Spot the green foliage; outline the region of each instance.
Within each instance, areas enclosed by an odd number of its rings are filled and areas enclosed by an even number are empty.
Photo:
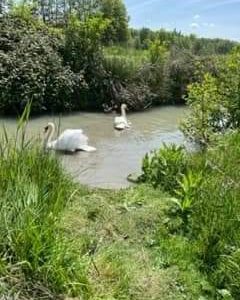
[[[182,175],[181,179],[178,179],[179,187],[175,190],[175,194],[179,197],[178,204],[182,212],[189,210],[191,208],[192,204],[197,192],[197,189],[201,183],[202,179],[202,178],[201,174],[195,174],[191,171],[186,172],[188,173]]]
[[[186,238],[174,236],[170,237],[163,234],[158,236],[159,228],[165,230],[165,211],[168,206],[166,195],[159,190],[154,189],[148,185],[139,185],[128,189],[110,191],[104,190],[85,190],[80,199],[76,199],[65,214],[62,225],[69,240],[79,241],[78,249],[84,253],[91,253],[89,268],[89,274],[93,292],[90,298],[95,300],[106,299],[128,299],[137,300],[141,299],[166,300],[197,299],[202,295],[202,285],[207,285],[205,275],[200,273],[193,262],[194,256],[193,248]]]
[[[170,103],[185,103],[184,95],[188,93],[187,86],[191,83],[202,80],[202,74],[207,72],[213,75],[218,75],[218,70],[222,65],[218,63],[219,54],[225,54],[231,50],[235,43],[228,41],[220,40],[200,39],[193,35],[186,36],[177,31],[169,32],[162,29],[155,31],[145,28],[138,30],[128,28],[128,19],[126,9],[122,0],[74,0],[67,3],[61,0],[53,1],[21,2],[13,6],[0,21],[2,38],[0,42],[0,87],[1,113],[9,113],[16,114],[23,109],[27,101],[32,100],[32,112],[40,113],[46,111],[66,111],[84,109],[102,109],[102,107],[115,107],[126,101],[131,110],[141,110],[157,104]],[[234,100],[234,105],[227,105],[227,110],[234,114],[234,124],[238,123],[238,87],[235,83],[235,92],[231,96]],[[234,80],[229,73],[228,80],[221,78],[222,93],[226,93],[227,88]],[[229,59],[229,68],[225,65],[223,73],[228,71],[233,65]],[[103,44],[115,46],[102,51]],[[237,63],[233,69],[233,74],[238,68]]]
[[[38,145],[32,145],[37,142],[24,140],[24,128],[30,110],[25,110],[24,116],[19,120],[18,133],[15,137],[16,142],[6,135],[1,138],[0,179],[0,279],[1,287],[6,286],[6,295],[17,290],[19,296],[28,294],[32,295],[36,294],[40,297],[53,296],[61,293],[72,295],[80,294],[88,295],[88,285],[84,269],[84,263],[78,252],[74,250],[74,245],[65,239],[59,232],[59,221],[65,207],[72,199],[76,191],[76,187],[72,182],[69,177],[65,175],[59,163],[55,157],[45,154]],[[4,290],[0,293],[4,296]]]
[[[197,244],[198,254],[201,260],[203,269],[208,272],[215,286],[228,289],[236,300],[239,296],[239,285],[235,288],[235,284],[237,280],[237,271],[239,268],[237,257],[238,250],[240,246],[239,241],[240,234],[238,213],[240,208],[239,195],[240,191],[239,184],[239,167],[236,163],[240,156],[239,145],[240,137],[238,133],[227,137],[217,144],[219,145],[213,149],[208,150],[207,154],[204,154],[206,161],[202,168],[203,172],[203,179],[194,200],[194,208],[191,215],[191,237],[195,239]],[[199,171],[198,166],[195,172]]]
[[[33,17],[33,12],[34,6],[32,5],[27,4],[23,2],[18,3],[20,4],[16,4],[12,7],[11,11],[11,15],[22,20],[23,21],[30,24],[34,26],[37,22],[37,19]]]
[[[1,24],[2,35],[5,36],[0,46],[0,106],[1,113],[18,113],[22,111],[28,101],[32,100],[32,112],[37,113],[45,111],[59,111],[72,109],[71,99],[77,83],[80,85],[85,81],[74,74],[69,68],[64,66],[61,58],[57,51],[61,45],[61,41],[55,36],[51,35],[44,28],[35,29],[20,19],[7,17],[0,20]]]
[[[162,44],[160,40],[156,40],[150,44],[149,52],[150,54],[150,60],[152,64],[163,64],[165,59],[166,59],[167,53],[167,47],[163,44]]]
[[[168,102],[168,97],[166,89],[166,83],[169,78],[167,78],[167,69],[166,71],[167,62],[169,59],[169,52],[167,47],[164,42],[159,41],[158,39],[150,43],[149,52],[151,67],[148,73],[150,73],[145,75],[144,76],[144,72],[142,72],[141,76],[145,77],[149,86],[151,90],[156,96],[155,102],[161,103]]]
[[[187,101],[190,107],[191,111],[191,115],[183,125],[182,127],[185,135],[197,141],[203,145],[208,144],[213,134],[217,129],[222,118],[224,118],[224,114],[221,111],[222,104],[218,96],[218,88],[216,79],[207,73],[204,78],[202,83],[195,83],[189,86],[189,91]]]
[[[164,148],[145,156],[142,167],[143,175],[139,178],[143,181],[150,182],[154,187],[159,186],[170,193],[171,197],[168,199],[169,207],[166,211],[168,216],[165,221],[166,231],[159,227],[159,246],[161,250],[164,246],[163,237],[167,234],[166,238],[170,247],[174,247],[173,253],[168,255],[178,258],[167,260],[166,264],[176,264],[181,265],[180,254],[173,242],[178,244],[181,238],[187,241],[192,249],[191,261],[199,271],[208,275],[210,285],[214,287],[207,290],[216,298],[223,299],[239,299],[239,273],[240,267],[239,252],[240,246],[239,214],[240,206],[239,197],[240,193],[239,176],[239,167],[238,163],[240,156],[240,136],[237,132],[218,138],[216,146],[187,156],[180,150]]]
[[[100,17],[91,17],[84,21],[79,20],[76,15],[71,15],[68,22],[65,33],[66,37],[65,42],[65,60],[71,67],[74,72],[78,72],[82,71],[86,72],[91,70],[92,67],[95,67],[94,70],[99,67],[99,61],[101,58],[102,53],[101,50],[101,43],[100,43],[102,35],[108,24],[109,23],[105,21]]]
[[[168,191],[172,191],[176,189],[179,185],[179,181],[178,180],[185,171],[187,166],[186,163],[186,155],[183,147],[178,146],[174,145],[168,146],[164,145],[163,147],[158,150],[153,151],[149,154],[146,154],[143,160],[142,165],[142,170],[143,174],[141,176],[142,181],[151,183],[154,187],[161,186],[164,190]]]
[[[180,215],[182,219],[183,223],[183,229],[186,231],[188,228],[190,215],[193,208],[195,198],[202,181],[202,174],[200,173],[195,172],[195,173],[190,170],[187,170],[186,173],[181,176],[178,180],[178,185],[179,185],[176,190],[175,188],[174,194],[176,195],[176,198],[170,198],[171,201],[176,205],[180,212]]]
[[[240,76],[239,72],[240,64],[240,46],[234,48],[230,55],[227,58],[222,70],[219,75],[219,85],[220,91],[219,91],[224,108],[226,108],[228,114],[227,119],[228,124],[225,124],[225,126],[230,126],[233,128],[240,128]]]
[[[126,43],[129,37],[128,30],[128,18],[126,9],[125,5],[122,0],[101,0],[100,3],[100,10],[102,14],[104,19],[109,20],[109,25],[104,33],[103,38],[103,40],[105,44],[116,43]]]
[[[136,75],[145,63],[149,63],[148,51],[138,50],[131,48],[127,48],[116,46],[112,47],[106,47],[104,50],[104,66],[107,72],[109,72],[113,78],[117,78],[121,80],[121,82],[132,81],[135,79]]]
[[[80,21],[76,16],[72,15],[69,20],[68,25],[65,31],[65,40],[64,59],[74,72],[83,74],[88,86],[87,90],[80,91],[75,95],[76,99],[79,103],[78,108],[99,108],[103,100],[104,92],[104,81],[107,75],[103,67],[102,60],[103,62],[103,56],[101,42],[102,35],[108,24],[108,22],[97,16],[93,17],[90,17],[84,21]]]
[[[218,282],[219,286],[224,286],[225,288],[226,299],[237,299],[239,296],[239,281],[238,279],[240,275],[240,250],[239,248],[235,248],[233,247],[232,249],[228,249],[230,250],[228,254],[223,255],[220,259],[219,266],[218,270],[216,271],[214,275],[214,279]],[[232,297],[233,294],[235,298]]]
[[[237,43],[229,40],[217,39],[199,38],[192,34],[190,35],[185,35],[175,30],[171,31],[168,31],[164,29],[156,30],[152,30],[145,27],[138,30],[136,29],[132,29],[130,30],[133,46],[134,44],[137,48],[148,49],[151,44],[154,40],[159,40],[162,44],[163,42],[171,48],[176,48],[180,50],[190,50],[193,54],[198,56],[213,55],[220,55],[227,54]]]
[[[217,133],[223,133],[230,129],[237,129],[240,125],[240,97],[239,82],[240,84],[239,69],[240,53],[239,48],[235,48],[230,55],[227,56],[224,60],[220,61],[219,71],[216,77],[206,73],[201,83],[190,84],[187,101],[191,109],[191,114],[183,126],[183,130],[188,137],[201,143],[204,145],[208,144],[210,141],[215,139]]]

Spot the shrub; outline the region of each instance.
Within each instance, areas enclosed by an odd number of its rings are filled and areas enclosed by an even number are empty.
[[[61,46],[61,41],[58,37],[49,34],[45,28],[36,29],[23,20],[14,17],[7,17],[0,20],[1,24],[1,33],[2,37],[0,45],[0,109],[1,113],[18,113],[22,111],[29,100],[32,100],[32,113],[39,113],[45,111],[60,111],[73,109],[74,105],[72,99],[74,89],[84,84],[84,79],[78,75],[73,73],[69,68],[64,66],[61,58],[58,52]]]
[[[154,187],[161,186],[164,190],[172,192],[179,186],[178,178],[179,179],[181,175],[185,173],[187,166],[187,161],[185,152],[183,147],[174,145],[167,146],[165,145],[158,150],[153,151],[149,154],[146,154],[143,160],[142,165],[142,169],[143,173],[141,176],[141,180],[147,182],[151,183]]]
[[[240,52],[238,47],[233,50],[231,54],[225,57],[224,59],[219,61],[219,71],[215,75],[207,73],[204,75],[201,82],[190,85],[188,89],[187,103],[188,103],[191,109],[190,115],[183,125],[183,130],[187,137],[205,145],[214,140],[219,133],[224,133],[230,129],[236,129],[240,127],[240,99],[239,97],[240,93],[239,84],[240,82],[239,71]]]

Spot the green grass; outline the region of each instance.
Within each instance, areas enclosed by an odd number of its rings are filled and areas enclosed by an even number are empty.
[[[77,189],[69,177],[65,174],[56,158],[43,152],[41,148],[35,140],[32,144],[23,140],[24,132],[19,135],[19,142],[12,141],[6,134],[1,140],[0,173],[0,297],[15,295],[16,299],[27,298],[55,297],[60,294],[72,295],[81,294],[84,299],[89,293],[84,260],[74,248],[59,231],[58,224],[64,209],[73,199]]]
[[[114,78],[118,78],[124,80],[131,81],[136,77],[137,73],[144,64],[150,62],[149,54],[147,50],[139,50],[132,48],[127,48],[115,46],[116,47],[108,47],[104,49],[104,65],[107,71],[111,72]]]
[[[201,260],[201,268],[207,272],[214,285],[219,289],[227,289],[232,295],[234,299],[239,299],[240,295],[240,284],[238,279],[240,267],[239,253],[240,245],[240,222],[239,218],[240,206],[240,186],[239,181],[240,167],[239,163],[240,159],[240,134],[232,134],[219,141],[217,146],[209,150],[205,155],[204,161],[205,163],[203,175],[204,179],[195,198],[194,208],[192,213],[190,226],[192,237],[196,240],[198,256]]]
[[[73,202],[70,208],[66,209],[65,217],[62,221],[62,229],[71,241],[78,241],[78,247],[83,255],[89,257],[88,266],[88,272],[93,294],[90,299],[131,299],[135,300],[142,299],[198,299],[203,293],[202,287],[207,281],[194,264],[193,256],[189,256],[190,250],[186,240],[184,244],[182,238],[174,239],[168,237],[168,230],[166,223],[168,219],[166,212],[169,208],[168,195],[147,185],[140,186],[116,192],[110,191],[90,190]],[[181,257],[181,263],[178,262],[178,256]],[[183,260],[186,253],[186,261]]]

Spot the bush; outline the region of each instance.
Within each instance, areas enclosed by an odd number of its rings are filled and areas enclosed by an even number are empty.
[[[143,173],[141,176],[142,181],[151,183],[154,187],[161,186],[164,190],[172,192],[179,186],[178,178],[179,179],[181,175],[185,173],[187,166],[187,161],[185,152],[183,147],[174,145],[168,146],[164,145],[163,147],[158,150],[152,151],[150,154],[146,154],[143,160],[142,165],[142,169]]]
[[[231,54],[219,61],[219,70],[216,75],[207,73],[204,75],[201,82],[190,85],[188,89],[187,103],[188,103],[191,109],[190,115],[183,125],[183,131],[187,137],[200,143],[205,145],[212,141],[214,141],[219,133],[224,133],[230,129],[238,129],[240,126],[240,82],[239,69],[240,53],[239,46],[233,50]]]
[[[72,99],[75,88],[85,84],[83,77],[73,73],[70,68],[63,65],[63,62],[58,52],[62,46],[60,39],[54,35],[49,34],[47,29],[43,27],[37,29],[23,20],[14,17],[7,17],[0,20],[1,31],[0,54],[0,109],[1,113],[8,113],[15,114],[21,112],[30,99],[32,102],[32,113],[39,113],[45,111],[59,111],[70,110],[74,108],[74,103]]]

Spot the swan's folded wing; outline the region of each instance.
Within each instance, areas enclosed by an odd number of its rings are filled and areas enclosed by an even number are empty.
[[[85,135],[84,135],[82,130],[78,130],[68,129],[69,130],[65,130],[59,137],[57,141],[57,149],[60,150],[74,151],[78,149],[79,147],[79,145],[86,145],[88,141],[88,137]]]
[[[117,125],[117,124],[126,122],[126,119],[124,117],[120,116],[116,117],[114,119],[114,124]]]

